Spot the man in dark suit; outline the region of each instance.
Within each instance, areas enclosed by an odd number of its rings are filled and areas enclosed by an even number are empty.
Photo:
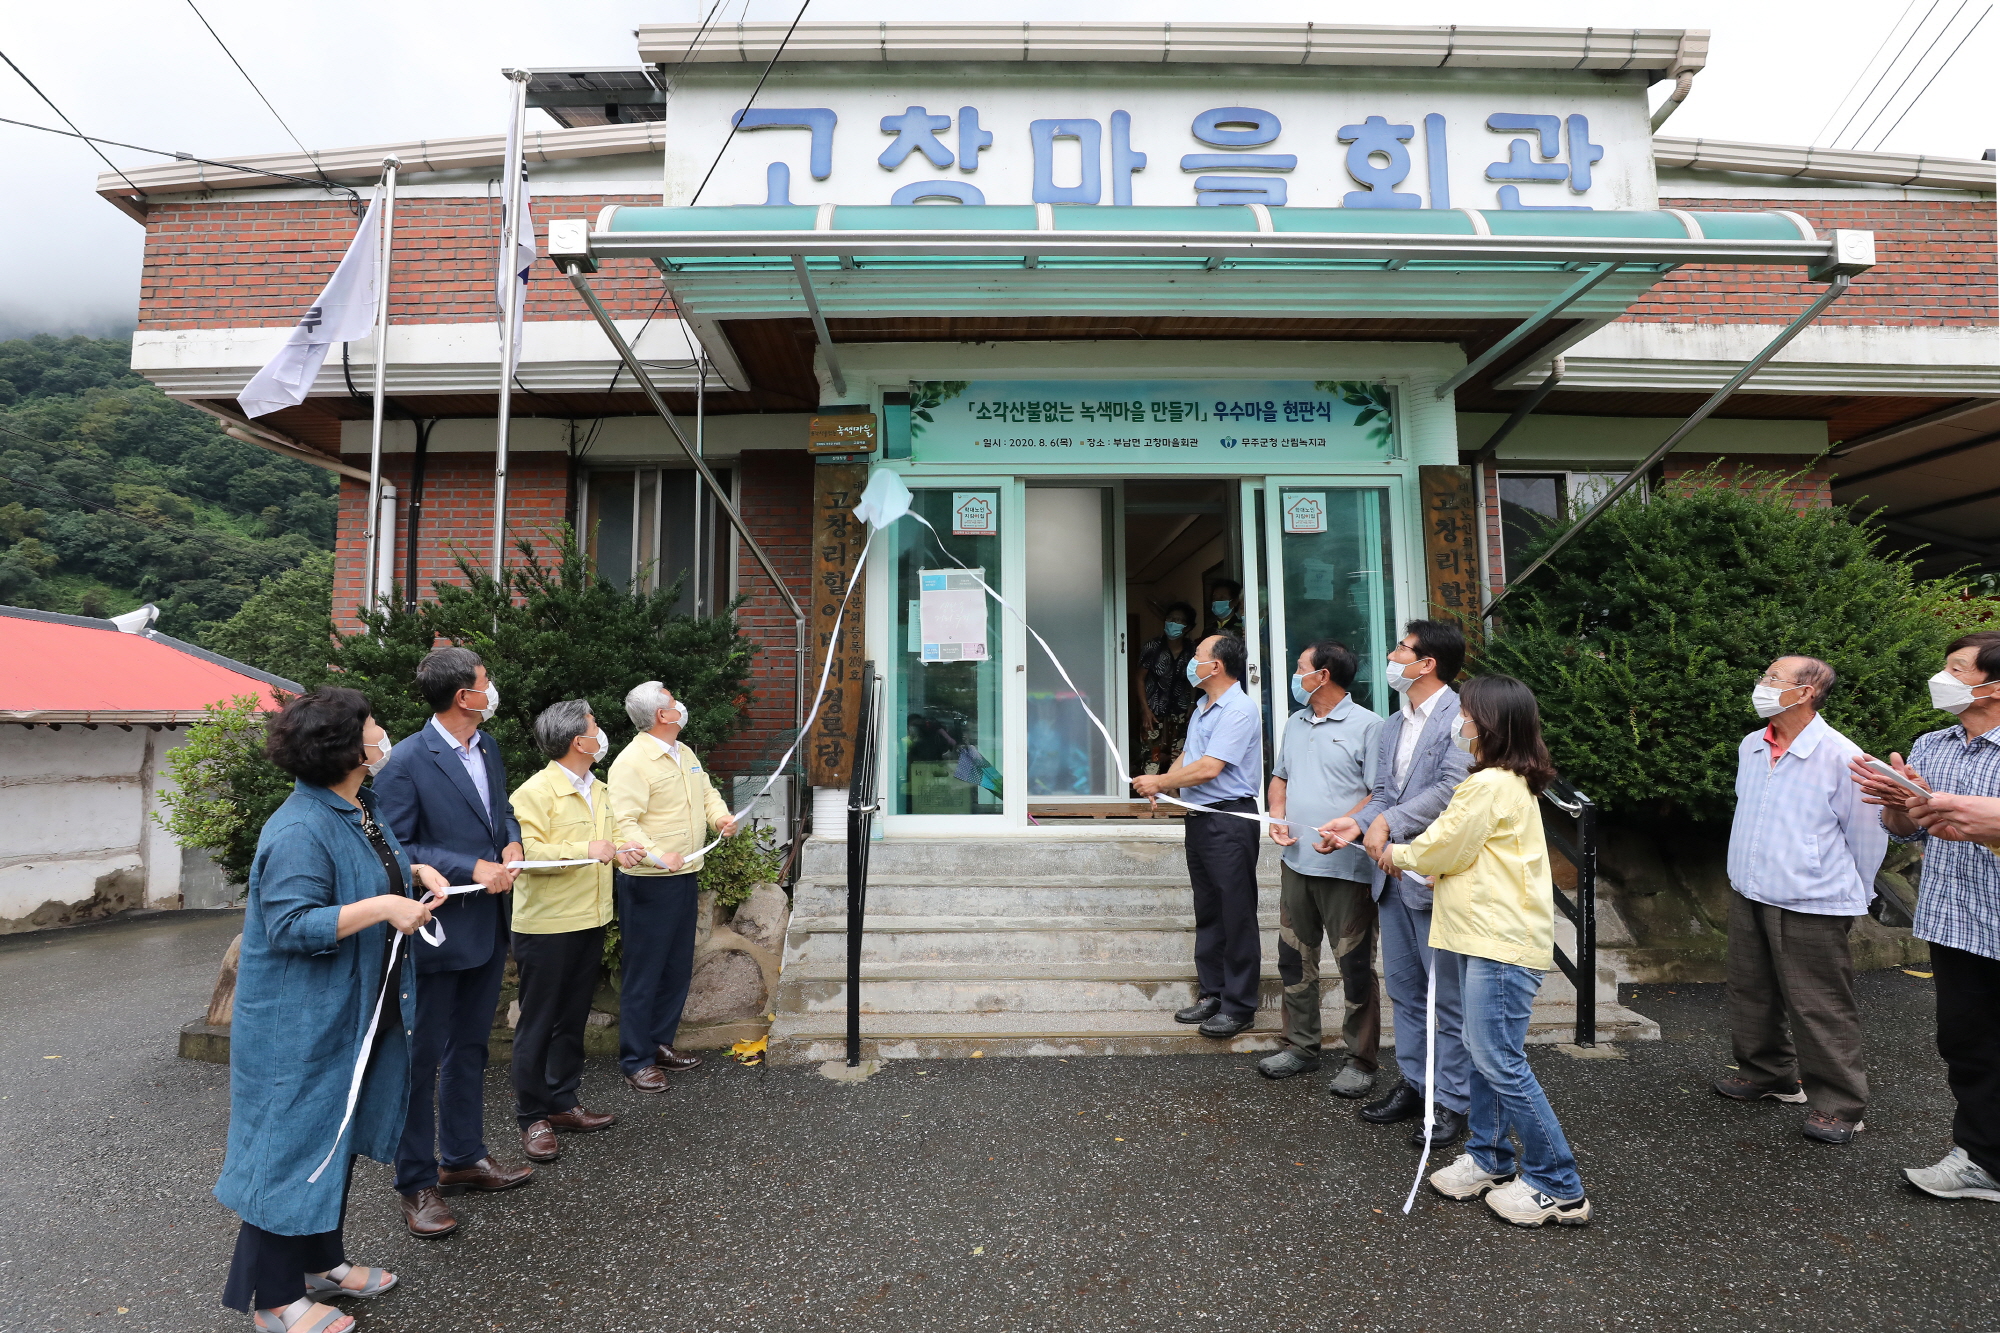
[[[1363,1105],[1357,1115],[1370,1123],[1391,1123],[1421,1117],[1425,1082],[1427,989],[1435,959],[1429,943],[1433,889],[1388,865],[1386,847],[1410,842],[1441,814],[1470,769],[1471,757],[1451,743],[1459,718],[1459,697],[1450,685],[1462,668],[1466,644],[1459,629],[1441,621],[1415,620],[1385,664],[1389,684],[1403,701],[1380,727],[1375,789],[1362,809],[1321,826],[1323,853],[1360,839],[1375,865],[1371,889],[1378,906],[1385,984],[1394,1009],[1396,1056],[1403,1081],[1383,1099]],[[1462,1007],[1457,981],[1449,968],[1437,972],[1434,1147],[1446,1145],[1463,1133],[1469,1105],[1470,1060],[1462,1041]],[[1412,1131],[1411,1142],[1421,1146],[1424,1132],[1421,1123]]]
[[[489,1040],[509,945],[507,901],[516,873],[506,865],[523,857],[498,746],[478,726],[498,709],[499,695],[477,653],[456,646],[429,652],[417,669],[417,685],[435,715],[422,730],[398,743],[373,785],[378,812],[417,861],[434,866],[456,885],[481,884],[485,892],[454,895],[433,911],[433,928],[443,927],[438,944],[417,941],[417,1019],[412,1035],[409,1107],[397,1163],[395,1184],[411,1234],[427,1238],[448,1235],[459,1226],[440,1190],[502,1190],[527,1182],[535,1168],[497,1164],[483,1141],[483,1084]]]

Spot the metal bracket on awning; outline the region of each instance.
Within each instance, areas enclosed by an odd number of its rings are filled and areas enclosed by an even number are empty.
[[[1617,262],[1605,262],[1590,269],[1583,278],[1555,297],[1435,390],[1433,395],[1441,401],[1470,380],[1590,291],[1619,268]]]
[[[835,352],[828,327],[819,307],[804,257],[800,255],[792,255],[792,262],[798,277],[802,295],[807,308],[836,393],[844,398],[847,393],[847,386]]]
[[[1791,341],[1815,321],[1851,285],[1852,277],[1843,273],[1833,277],[1827,291],[1819,297],[1737,373],[1701,405],[1665,441],[1616,484],[1579,519],[1493,597],[1481,610],[1481,620],[1490,617],[1503,600],[1580,534],[1665,457]]]

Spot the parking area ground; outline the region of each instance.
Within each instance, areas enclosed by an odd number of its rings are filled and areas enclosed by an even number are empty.
[[[1934,1161],[1947,1147],[1950,1101],[1930,1040],[1930,983],[1895,969],[1862,979],[1874,1100],[1860,1141],[1832,1148],[1799,1137],[1799,1108],[1725,1103],[1706,1089],[1729,1052],[1719,986],[1638,987],[1626,1002],[1659,1020],[1666,1037],[1588,1062],[1542,1047],[1532,1057],[1576,1146],[1597,1219],[1585,1230],[1525,1232],[1425,1191],[1408,1217],[1399,1211],[1416,1163],[1403,1127],[1365,1127],[1324,1095],[1324,1077],[1273,1084],[1255,1076],[1253,1056],[899,1062],[865,1084],[832,1083],[810,1068],[745,1068],[714,1059],[656,1098],[628,1092],[607,1061],[586,1072],[586,1103],[623,1117],[609,1133],[565,1140],[565,1156],[521,1191],[460,1201],[465,1224],[453,1238],[420,1243],[403,1230],[384,1166],[359,1164],[347,1231],[352,1257],[397,1270],[401,1288],[355,1310],[365,1333],[566,1330],[1177,1330],[1980,1329],[2000,1327],[2000,1205],[1938,1202],[1906,1187],[1897,1168]],[[0,1137],[12,1158],[0,1190],[0,1327],[12,1333],[106,1329],[187,1333],[250,1327],[216,1303],[237,1223],[209,1194],[221,1157],[228,1106],[226,1069],[176,1059],[176,1029],[202,1009],[235,918],[187,912],[0,941]],[[489,1132],[496,1151],[518,1157],[504,1070],[489,1074]]]

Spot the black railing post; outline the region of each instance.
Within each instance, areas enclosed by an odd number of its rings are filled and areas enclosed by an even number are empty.
[[[1578,917],[1577,922],[1577,1002],[1575,1044],[1581,1047],[1593,1047],[1596,1041],[1596,1010],[1597,948],[1595,918],[1595,890],[1598,866],[1597,809],[1588,796],[1572,789],[1581,808],[1577,814],[1577,845],[1579,854],[1576,867]]]
[[[861,1027],[860,989],[862,949],[865,926],[866,887],[872,819],[878,804],[876,773],[878,684],[873,661],[863,663],[861,699],[857,715],[849,793],[847,829],[847,1002],[846,1063],[849,1068],[860,1065]]]

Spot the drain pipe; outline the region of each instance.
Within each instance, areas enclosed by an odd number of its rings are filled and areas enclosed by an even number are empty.
[[[715,495],[717,503],[774,586],[796,624],[795,734],[802,734],[805,721],[805,689],[808,670],[810,634],[808,616],[781,577],[771,557],[758,542],[694,445],[689,439],[640,360],[592,290],[584,263],[570,257],[559,260],[564,272],[610,340],[621,359],[700,476]]]

